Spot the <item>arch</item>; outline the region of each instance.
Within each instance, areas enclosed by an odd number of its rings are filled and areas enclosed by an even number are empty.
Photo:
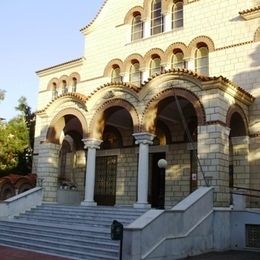
[[[164,99],[175,95],[183,98],[187,100],[192,104],[194,109],[196,113],[198,125],[204,125],[206,121],[206,117],[205,110],[201,102],[197,96],[195,94],[188,90],[181,88],[172,88],[170,89],[166,89],[159,93],[154,96],[147,105],[144,111],[141,123],[141,127],[142,131],[145,131],[154,133],[155,129],[155,121],[157,113],[158,107],[159,102]]]
[[[57,122],[62,118],[67,115],[72,115],[76,117],[79,121],[81,123],[82,129],[82,134],[84,139],[86,137],[88,132],[86,119],[85,118],[83,114],[78,110],[74,108],[66,108],[58,113],[52,120],[50,124],[47,132],[46,139],[47,142],[56,143],[60,144],[60,139],[59,137],[64,126]]]
[[[171,57],[171,55],[174,49],[179,49],[183,52],[184,56],[184,59],[189,57],[189,53],[188,48],[184,43],[180,42],[176,42],[174,43],[169,46],[168,47],[165,52],[165,59],[167,60],[167,64],[168,63]]]
[[[164,51],[162,49],[158,48],[154,48],[150,50],[145,54],[144,59],[144,64],[147,69],[149,66],[150,61],[153,55],[157,55],[160,56],[162,64],[166,62],[165,55]]]
[[[137,53],[134,54],[132,54],[127,57],[124,61],[123,68],[122,66],[122,71],[129,71],[129,69],[131,65],[131,61],[133,60],[137,60],[139,63],[140,64],[140,68],[143,68],[144,66],[144,58],[142,57],[143,56]]]
[[[140,14],[143,19],[144,14],[144,10],[143,7],[139,6],[134,6],[136,7],[131,8],[127,13],[124,19],[124,24],[131,24],[132,20],[133,17],[135,13],[140,13]]]
[[[104,128],[104,120],[103,116],[105,111],[110,108],[115,107],[121,107],[128,111],[132,119],[134,132],[138,132],[139,130],[139,119],[138,114],[134,106],[127,101],[122,99],[113,99],[108,101],[107,101],[102,105],[97,110],[92,119],[90,123],[89,128],[92,132],[91,131],[90,136],[94,138],[101,139]]]
[[[230,128],[232,127],[231,123],[233,115],[236,114],[240,117],[244,125],[245,131],[245,135],[248,135],[248,120],[245,114],[245,113],[241,107],[237,104],[233,104],[228,110],[227,112],[226,119],[226,123],[229,128]]]
[[[195,51],[199,44],[203,43],[207,45],[209,52],[211,52],[215,51],[215,46],[213,41],[210,37],[206,36],[199,36],[195,38],[189,43],[188,48],[189,52],[189,56],[194,56]]]
[[[49,82],[47,86],[47,90],[52,90],[54,84],[56,84],[57,87],[59,83],[59,79],[55,77],[56,78],[52,78]]]
[[[7,199],[15,195],[15,188],[11,181],[8,179],[4,177],[0,182],[0,201],[6,200]]]
[[[67,75],[64,75],[60,77],[59,80],[58,84],[61,88],[63,86],[64,80],[67,84],[68,86],[69,78]]]
[[[110,61],[106,66],[104,70],[104,72],[103,76],[106,77],[110,77],[113,65],[118,65],[122,73],[123,63],[124,62],[120,59],[114,59]]]
[[[73,79],[76,79],[78,84],[80,81],[80,74],[76,72],[72,73],[71,73],[69,77],[69,85],[73,85],[74,81]]]
[[[254,42],[256,42],[260,41],[260,28],[259,26],[254,34]]]

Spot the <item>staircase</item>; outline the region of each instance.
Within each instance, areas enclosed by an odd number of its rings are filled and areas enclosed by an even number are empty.
[[[110,237],[110,229],[112,221],[115,219],[120,222],[125,226],[129,224],[145,212],[143,209],[135,209],[128,207],[98,207],[68,206],[52,204],[44,204],[19,215],[12,220],[0,221],[0,244],[12,246],[50,254],[62,256],[71,259],[86,259],[91,260],[114,259],[118,259],[119,251],[119,241],[112,241]]]

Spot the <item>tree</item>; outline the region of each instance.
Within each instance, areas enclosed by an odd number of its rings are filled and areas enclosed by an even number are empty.
[[[28,147],[28,141],[29,137],[26,125],[24,119],[21,117],[17,117],[6,123],[0,122],[0,171],[2,174],[11,172],[15,170],[19,164],[19,159],[24,152]]]
[[[18,106],[15,108],[21,112],[21,114],[7,122],[0,121],[0,172],[2,176],[9,173],[26,174],[31,172],[32,161],[33,145],[34,134],[35,118],[35,114],[31,112],[31,108],[28,106],[27,101],[25,97],[21,97],[18,101]]]

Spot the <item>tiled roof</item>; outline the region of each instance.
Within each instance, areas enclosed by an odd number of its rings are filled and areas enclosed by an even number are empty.
[[[87,28],[91,26],[97,18],[98,16],[101,12],[103,8],[108,1],[109,0],[105,0],[102,5],[95,17],[92,19],[92,21],[82,28],[80,30],[81,32],[85,30]]]
[[[247,14],[250,13],[257,11],[259,11],[260,9],[260,4],[259,6],[249,9],[244,10],[238,13],[241,15]]]

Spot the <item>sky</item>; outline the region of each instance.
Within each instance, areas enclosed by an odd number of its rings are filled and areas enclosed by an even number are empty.
[[[0,117],[9,120],[19,113],[15,108],[18,103],[18,99],[22,96],[26,96],[28,105],[32,108],[32,111],[36,111],[37,102],[38,82],[36,71],[61,63],[82,57],[84,46],[84,36],[79,30],[89,23],[96,15],[105,0],[0,0],[0,88],[6,91],[4,101],[0,101]]]

